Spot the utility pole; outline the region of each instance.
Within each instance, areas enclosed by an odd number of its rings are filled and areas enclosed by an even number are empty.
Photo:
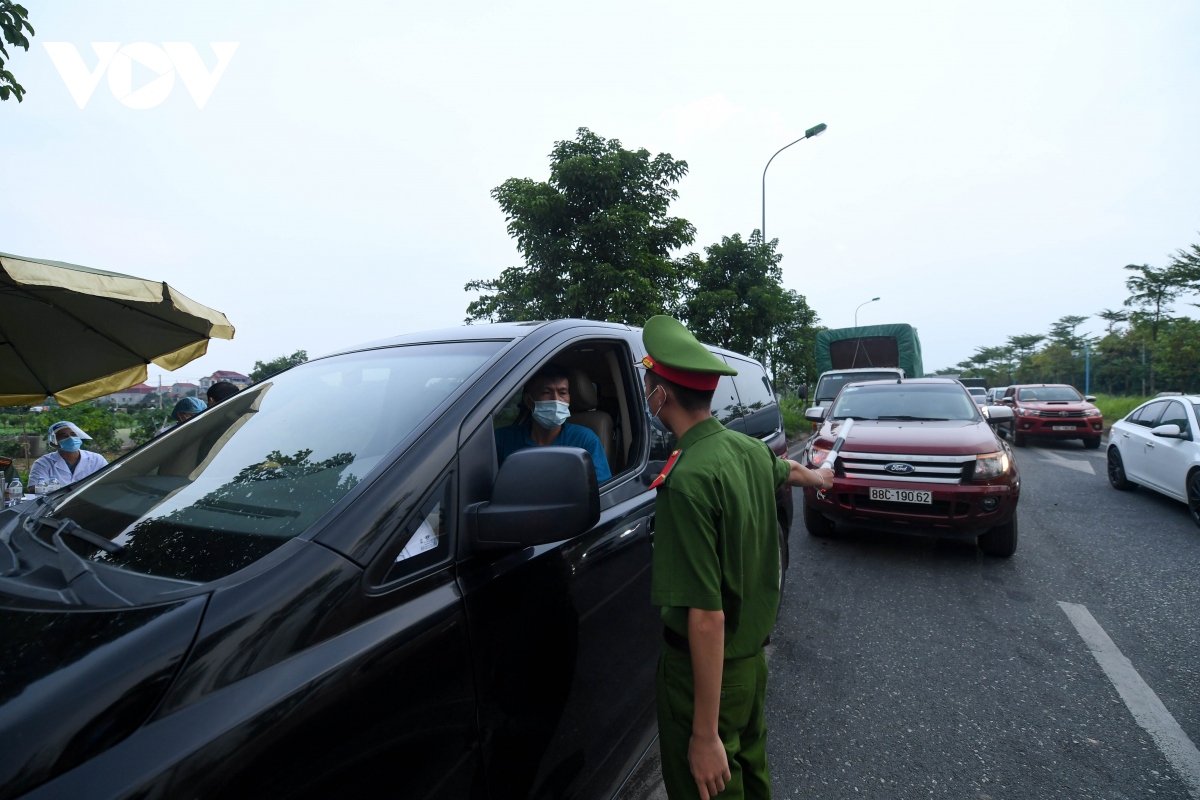
[[[161,373],[158,377],[158,410],[162,410],[162,378]]]

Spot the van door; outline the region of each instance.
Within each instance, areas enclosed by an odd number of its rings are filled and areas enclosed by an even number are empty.
[[[639,411],[621,422],[634,427],[636,463],[601,487],[601,520],[587,533],[555,544],[509,552],[470,552],[460,565],[459,578],[466,605],[479,698],[479,722],[491,800],[512,800],[529,797],[610,798],[654,736],[654,678],[662,629],[657,612],[650,604],[651,528],[655,500],[639,473],[647,458],[646,426],[630,348],[616,336],[602,344],[619,347],[626,406]],[[463,506],[488,499],[495,474],[494,432],[490,418],[469,436],[459,452],[464,475]],[[498,406],[551,356],[545,355],[525,361],[489,401]]]

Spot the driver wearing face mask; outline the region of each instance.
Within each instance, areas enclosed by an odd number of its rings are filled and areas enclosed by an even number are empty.
[[[47,437],[51,447],[56,449],[37,459],[31,467],[28,481],[29,485],[36,485],[44,479],[48,484],[52,478],[57,478],[59,484],[64,486],[86,478],[107,465],[106,459],[98,453],[81,449],[83,440],[92,438],[70,421],[60,421],[52,424]]]
[[[612,477],[600,438],[589,428],[567,422],[570,412],[570,393],[568,372],[557,365],[548,363],[526,383],[522,396],[522,403],[527,413],[513,425],[496,430],[495,435],[500,464],[512,453],[525,448],[550,445],[582,448],[589,452],[593,460],[598,484]]]

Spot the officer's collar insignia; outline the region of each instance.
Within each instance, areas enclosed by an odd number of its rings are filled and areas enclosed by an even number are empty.
[[[663,484],[678,461],[682,453],[682,449],[676,449],[669,457],[663,469],[660,473],[652,482],[649,487],[651,489],[656,489]]]

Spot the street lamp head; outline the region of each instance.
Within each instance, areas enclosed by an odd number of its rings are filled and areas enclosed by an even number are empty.
[[[878,301],[880,300],[880,297],[875,297],[871,299],[871,302]]]
[[[819,135],[825,131],[827,126],[824,122],[806,130],[805,134],[805,138],[812,138]]]

